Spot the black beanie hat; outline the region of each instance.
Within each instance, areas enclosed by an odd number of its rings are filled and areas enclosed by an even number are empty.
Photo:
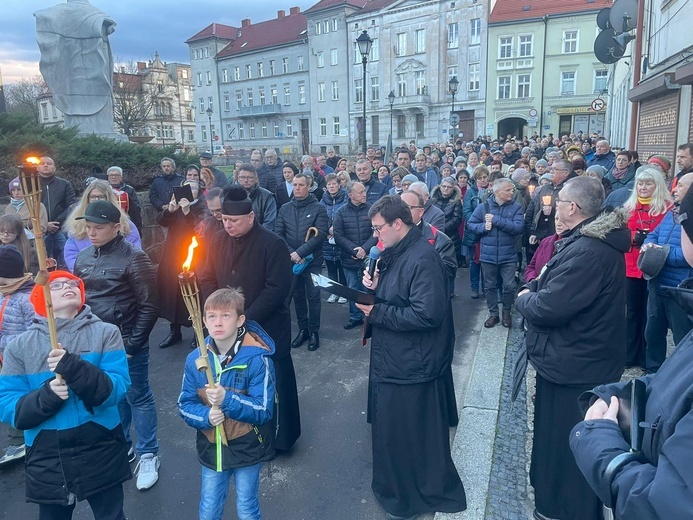
[[[20,278],[24,276],[24,260],[18,249],[13,245],[8,245],[4,246],[0,246],[0,278],[7,278],[9,279]]]
[[[246,190],[241,186],[234,185],[224,188],[222,206],[222,215],[246,215],[252,212],[252,202],[249,198]]]

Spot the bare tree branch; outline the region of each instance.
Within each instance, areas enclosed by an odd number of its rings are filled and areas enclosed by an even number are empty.
[[[30,78],[23,78],[16,83],[5,85],[5,92],[6,108],[8,113],[24,113],[32,116],[38,122],[38,108],[37,99],[47,91],[47,87],[41,75],[36,75]]]

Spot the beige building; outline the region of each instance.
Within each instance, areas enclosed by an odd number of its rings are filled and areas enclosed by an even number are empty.
[[[486,133],[495,137],[508,134],[516,136],[551,133],[555,136],[572,133],[603,133],[606,108],[605,96],[608,90],[609,66],[598,62],[592,50],[597,33],[596,22],[597,11],[612,4],[606,0],[580,0],[572,2],[557,0],[528,1],[524,0],[498,0],[491,10],[488,26],[488,45],[486,107]]]

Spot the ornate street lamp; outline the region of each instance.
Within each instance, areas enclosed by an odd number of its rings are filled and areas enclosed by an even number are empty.
[[[393,106],[395,98],[396,97],[394,91],[392,91],[388,94],[388,98],[390,109],[390,134],[392,137],[393,129]]]
[[[359,51],[362,57],[363,74],[362,85],[363,116],[362,123],[362,146],[364,154],[367,150],[366,135],[366,67],[370,51],[373,41],[365,30],[361,34],[356,40]]]
[[[455,96],[458,90],[459,82],[456,76],[453,76],[449,81],[449,91],[452,96],[452,102],[451,117],[450,115],[451,121],[451,129],[453,129],[453,134],[457,124],[452,124],[452,120],[454,115],[455,107]]]
[[[206,113],[208,116],[209,121],[210,141],[210,152],[214,157],[214,153],[213,142],[214,138],[212,130],[212,118],[213,110],[211,106],[206,109]]]

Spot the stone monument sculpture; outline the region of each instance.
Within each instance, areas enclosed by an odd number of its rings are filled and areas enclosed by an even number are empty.
[[[41,54],[40,71],[51,92],[56,106],[63,113],[66,127],[79,127],[81,134],[94,134],[111,137],[120,136],[114,132],[113,115],[113,59],[108,36],[114,32],[116,24],[107,14],[90,4],[88,0],[68,0],[64,3],[35,12],[36,22],[36,38]]]

